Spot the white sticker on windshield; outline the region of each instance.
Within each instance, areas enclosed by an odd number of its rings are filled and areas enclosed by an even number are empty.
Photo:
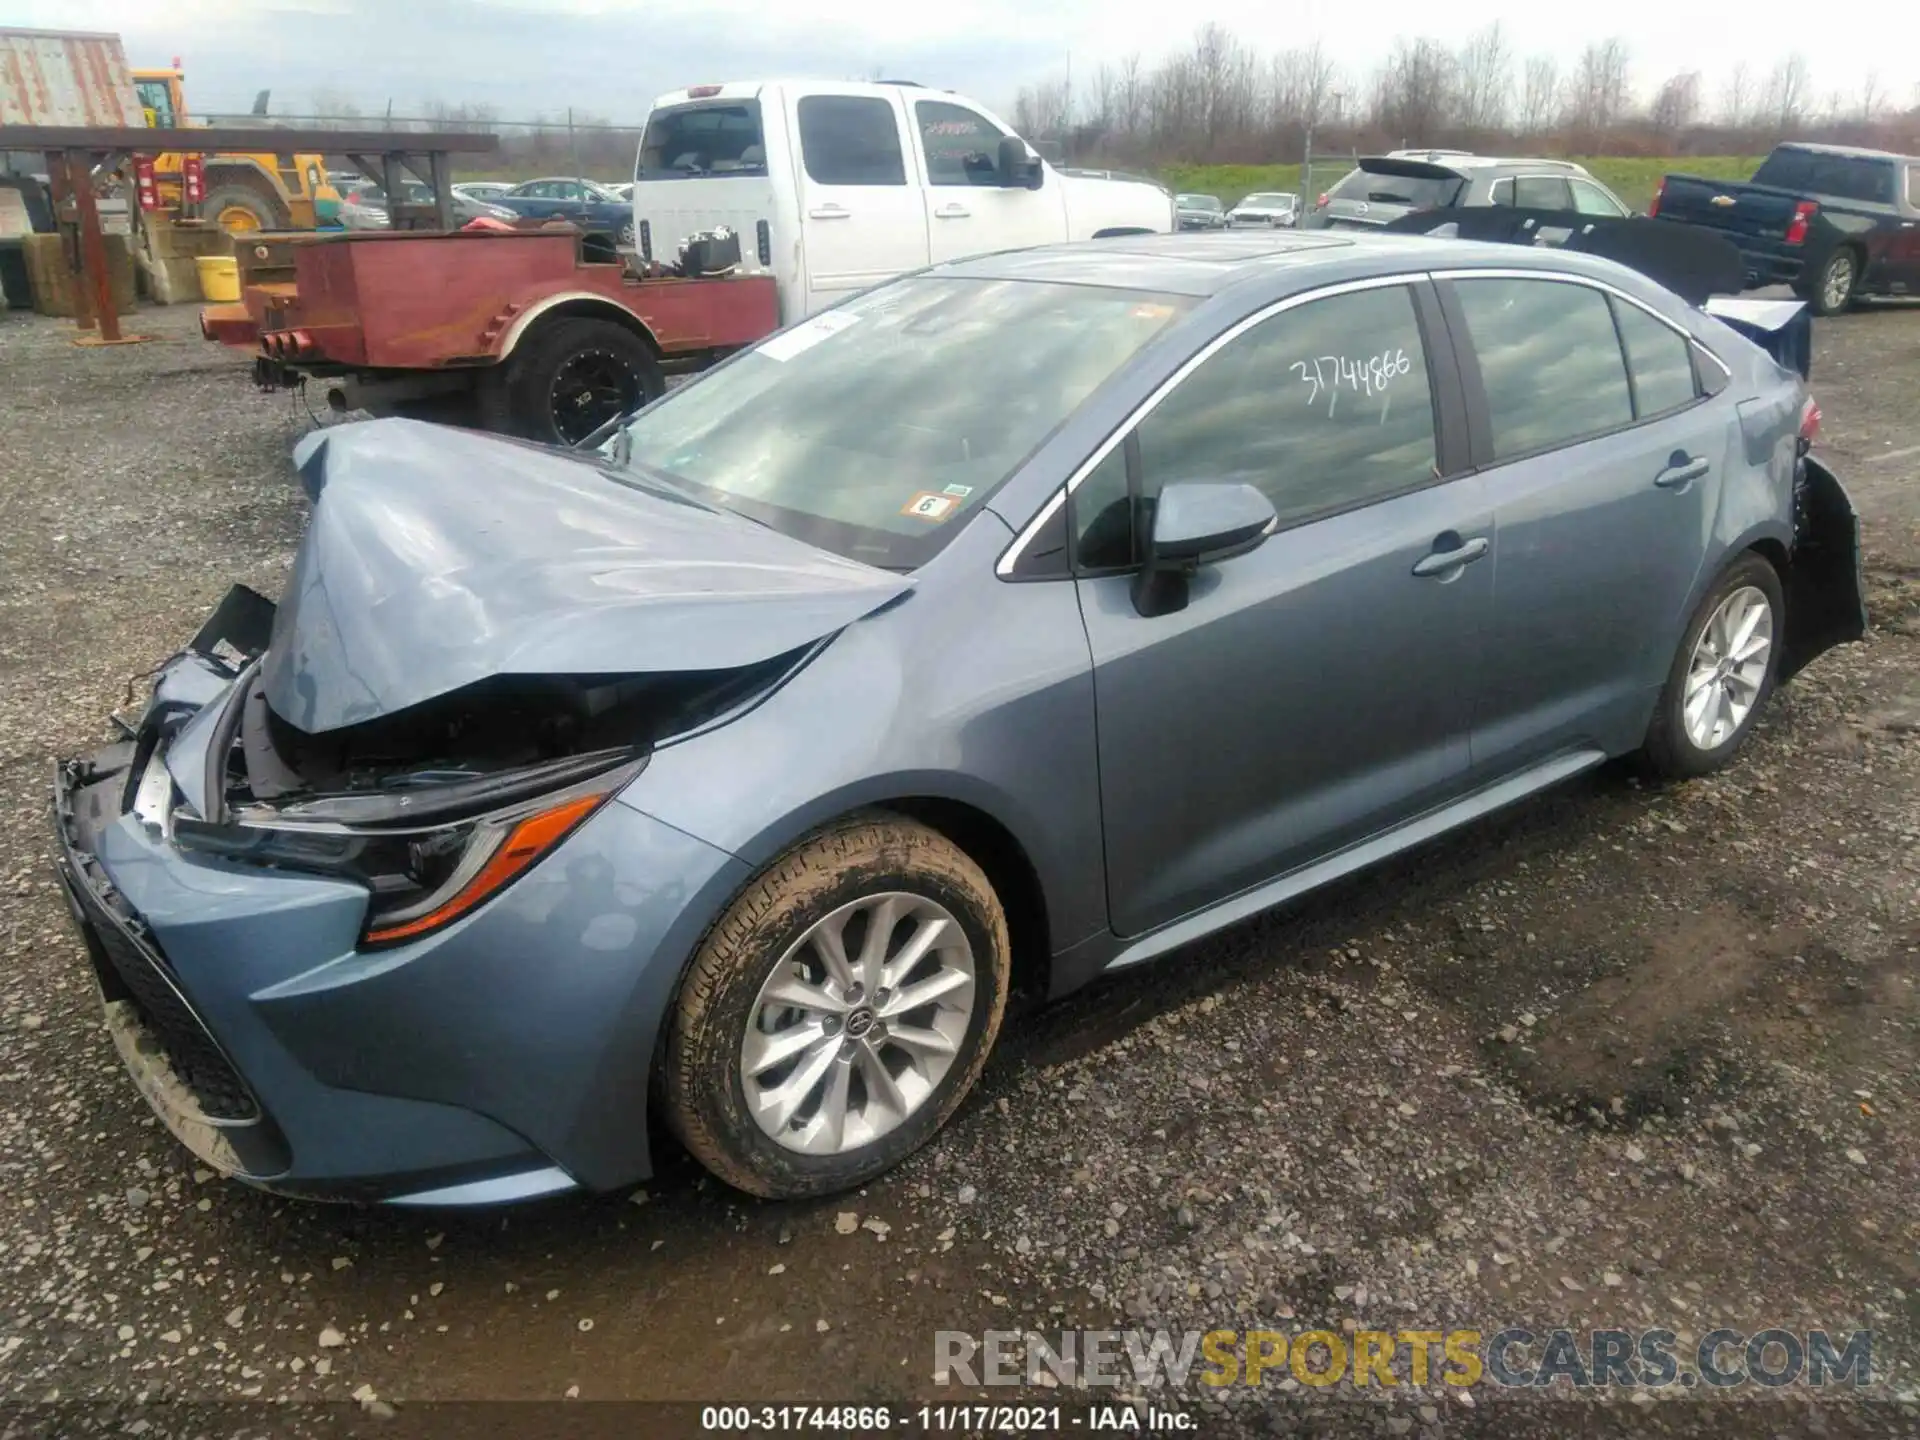
[[[757,353],[772,359],[783,362],[856,324],[859,317],[845,312],[827,311],[771,337],[759,346]]]

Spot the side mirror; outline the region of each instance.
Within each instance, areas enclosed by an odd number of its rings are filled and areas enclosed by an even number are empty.
[[[1276,512],[1267,496],[1250,484],[1187,482],[1166,486],[1156,503],[1146,562],[1135,576],[1131,593],[1137,611],[1145,617],[1184,609],[1188,594],[1188,577],[1201,565],[1225,560],[1259,547],[1276,520]]]
[[[1024,140],[1015,135],[1004,135],[1000,141],[998,151],[998,171],[1001,188],[1024,188],[1034,190],[1041,188],[1044,176],[1044,166],[1040,157],[1031,151]]]

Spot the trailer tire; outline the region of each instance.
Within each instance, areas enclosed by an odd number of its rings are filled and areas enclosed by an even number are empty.
[[[486,409],[490,427],[543,443],[572,445],[615,416],[656,399],[666,391],[665,375],[648,341],[612,320],[574,316],[542,322],[523,338],[503,367]]]

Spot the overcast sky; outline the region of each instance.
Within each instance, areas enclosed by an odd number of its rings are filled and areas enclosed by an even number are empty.
[[[506,119],[563,114],[568,106],[623,122],[639,120],[656,94],[688,84],[783,75],[908,78],[965,92],[1004,110],[1021,84],[1062,74],[1070,56],[1076,84],[1101,61],[1137,51],[1150,58],[1186,45],[1196,24],[1213,19],[1264,51],[1319,38],[1350,76],[1362,77],[1400,35],[1429,35],[1451,45],[1493,20],[1501,21],[1518,56],[1547,51],[1568,64],[1586,41],[1617,34],[1628,43],[1635,89],[1644,95],[1677,69],[1700,69],[1711,108],[1726,70],[1741,59],[1761,75],[1792,46],[1809,62],[1816,107],[1834,90],[1856,98],[1870,73],[1898,105],[1913,104],[1920,75],[1920,2],[1888,0],[1874,19],[1826,26],[1803,0],[1744,0],[1726,9],[1738,26],[1687,0],[1610,0],[1604,4],[1462,0],[1443,7],[1424,0],[1216,0],[1170,6],[1159,0],[979,0],[931,5],[882,0],[492,0],[0,0],[0,23],[119,32],[131,65],[161,65],[177,54],[186,62],[190,104],[202,111],[245,110],[260,87],[273,89],[275,110],[305,111],[318,91],[346,94],[368,112],[417,113],[424,100],[488,102]]]

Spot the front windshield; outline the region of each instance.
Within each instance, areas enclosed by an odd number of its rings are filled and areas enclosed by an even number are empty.
[[[929,559],[1041,443],[1111,374],[1193,302],[1188,298],[1079,285],[924,276],[891,283],[806,320],[642,411],[627,428],[630,464],[690,488],[697,496],[833,552],[884,568],[911,569]]]
[[[1177,203],[1184,208],[1215,211],[1222,209],[1222,203],[1218,197],[1207,195],[1189,195],[1177,196]]]

